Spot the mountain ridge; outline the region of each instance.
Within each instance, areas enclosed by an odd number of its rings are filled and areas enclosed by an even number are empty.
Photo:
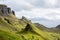
[[[0,7],[0,8],[3,8],[3,10],[2,9],[0,9],[0,14],[2,14],[2,15],[0,15],[0,40],[55,40],[55,39],[58,40],[59,39],[60,40],[60,34],[52,33],[52,32],[47,32],[47,31],[44,31],[40,29],[38,27],[36,27],[36,25],[26,18],[24,17],[22,17],[22,19],[18,19],[18,18],[16,18],[16,16],[15,16],[15,12],[13,12],[9,9],[9,12],[7,11],[7,7],[6,7],[6,10],[5,7]],[[4,12],[2,13],[2,12]],[[7,12],[8,12],[8,13]],[[3,16],[2,16],[3,15]]]

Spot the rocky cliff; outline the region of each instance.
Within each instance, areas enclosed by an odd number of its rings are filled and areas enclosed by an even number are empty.
[[[15,15],[15,12],[12,10],[10,10],[12,9],[6,6],[8,5],[0,4],[0,15],[5,15],[6,16],[10,14],[10,13],[14,15]]]

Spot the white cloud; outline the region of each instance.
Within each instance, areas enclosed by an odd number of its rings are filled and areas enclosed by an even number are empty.
[[[18,11],[16,15],[20,16],[19,15],[21,16],[25,16],[29,18],[35,18],[36,17],[45,18],[49,20],[60,20],[60,9],[49,9],[51,8],[47,9],[39,8],[35,8],[29,11],[23,10],[19,12]]]

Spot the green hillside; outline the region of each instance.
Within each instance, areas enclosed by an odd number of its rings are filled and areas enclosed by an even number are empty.
[[[7,14],[5,16],[3,13],[1,13],[2,15],[0,15],[0,40],[60,40],[60,34],[57,33],[53,33],[53,32],[48,32],[41,29],[37,27],[35,24],[30,21],[30,20],[27,19],[25,17],[22,17],[22,19],[17,19],[13,13]],[[3,16],[2,15],[3,15]]]

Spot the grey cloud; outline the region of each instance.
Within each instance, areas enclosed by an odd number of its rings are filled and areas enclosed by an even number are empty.
[[[30,18],[30,20],[35,21],[48,21],[48,19],[42,18],[38,18],[40,17],[36,18]]]
[[[27,10],[31,10],[31,8],[24,5],[16,5],[15,7],[11,7],[16,11]]]
[[[60,15],[60,13],[53,12],[48,14],[46,15],[48,16],[53,16]]]
[[[32,4],[38,7],[44,7],[46,5],[44,0],[37,0],[33,3]]]
[[[34,0],[32,3],[32,0],[28,1],[28,0],[25,1],[29,2],[36,7],[45,8],[60,8],[60,0],[58,0],[56,4],[54,5],[49,5],[48,7],[48,3],[47,5],[46,0]],[[48,1],[47,0],[47,2],[48,2]]]
[[[56,5],[55,6],[56,8],[60,8],[60,0],[58,0]]]
[[[5,0],[0,0],[0,1],[4,1]]]
[[[5,5],[6,4],[16,11],[27,10],[31,10],[32,6],[31,8],[28,4],[27,6],[23,1],[23,5],[22,3],[17,4],[19,3],[15,1],[10,0],[12,1],[5,1]],[[21,0],[20,1],[21,3]]]
[[[45,4],[45,0],[33,0],[35,1],[29,0],[31,1],[25,0],[28,2],[29,2],[36,7],[45,7],[46,3]]]

